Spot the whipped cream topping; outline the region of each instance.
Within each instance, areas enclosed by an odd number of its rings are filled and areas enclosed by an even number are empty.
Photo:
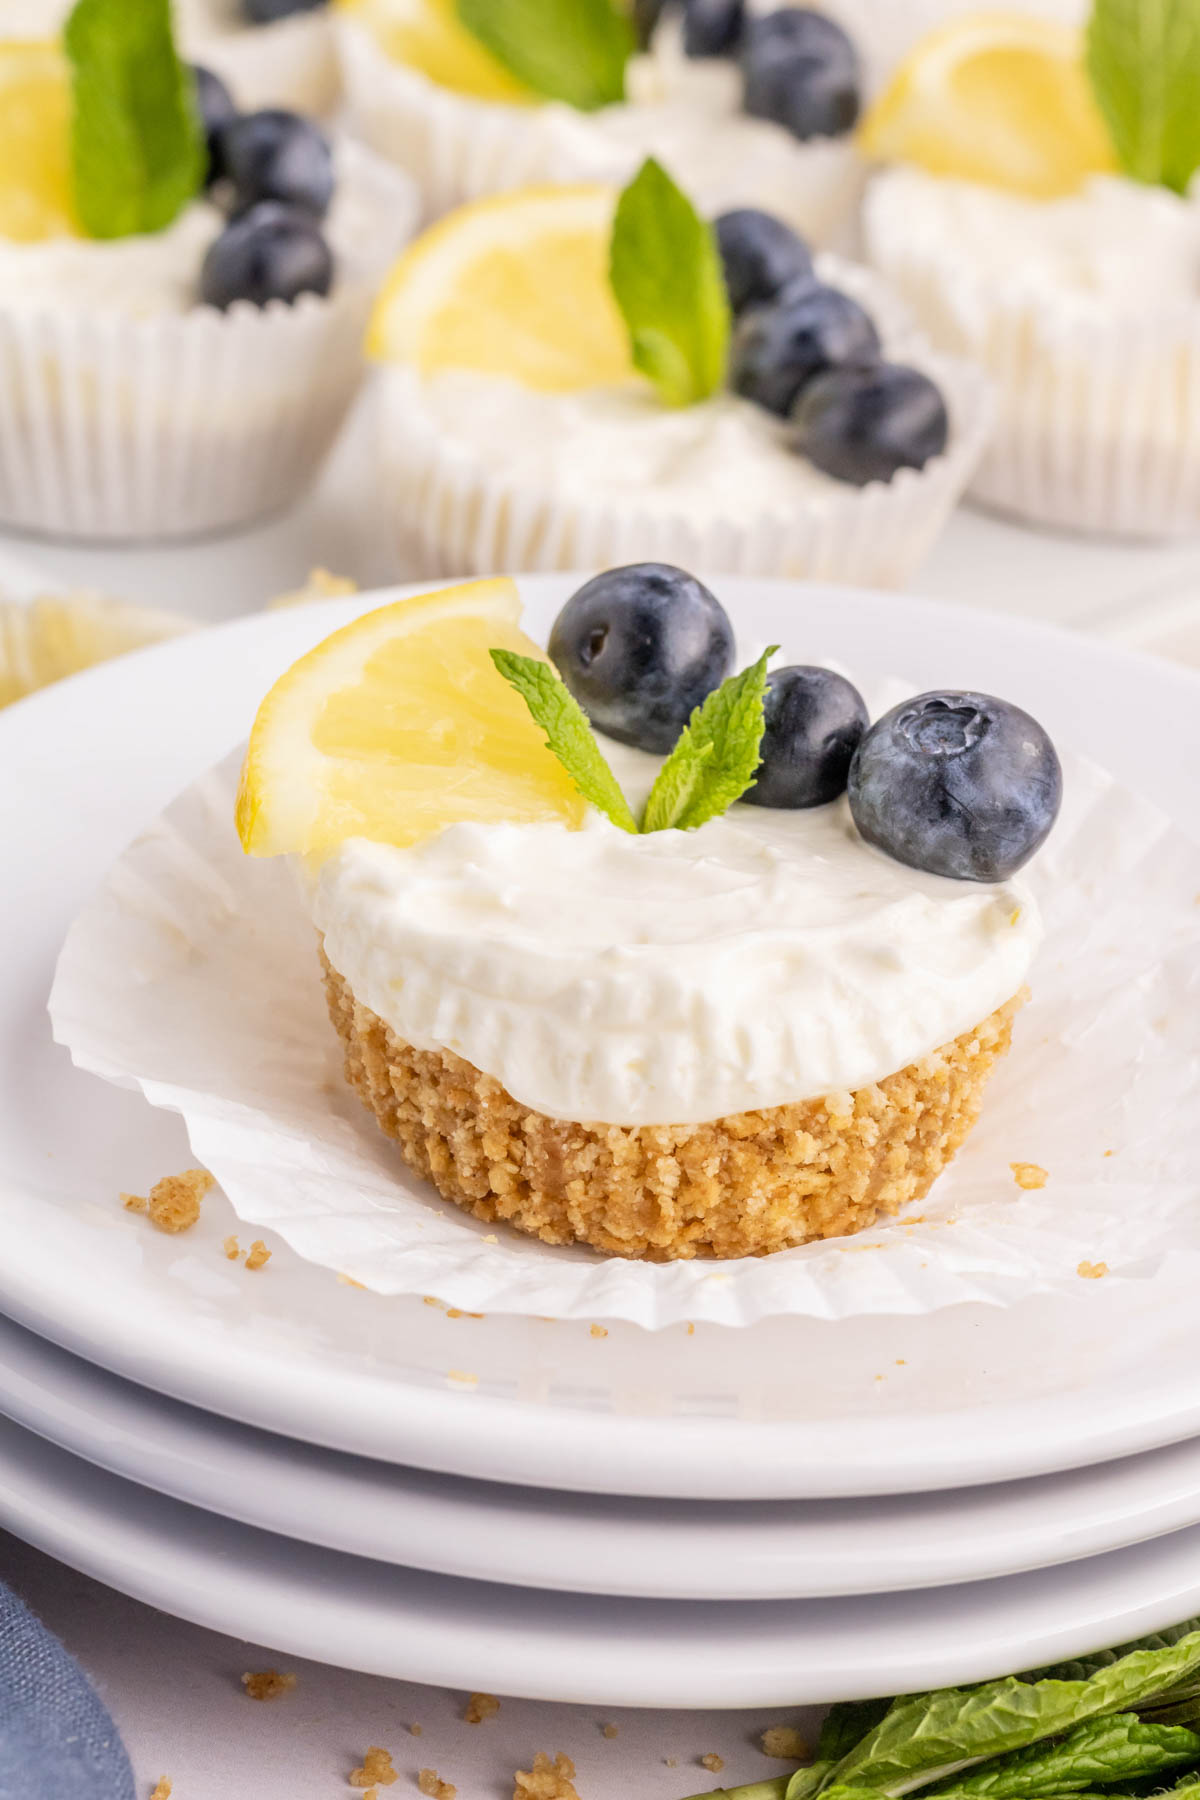
[[[908,869],[862,843],[845,803],[796,813],[741,805],[701,829],[630,836],[596,813],[578,833],[557,825],[456,824],[411,850],[351,839],[322,868],[311,903],[330,960],[362,1001],[418,1049],[449,1049],[498,1079],[519,1102],[554,1117],[623,1125],[686,1124],[856,1088],[890,1075],[976,1024],[1022,987],[1042,934],[1037,908],[1024,881],[987,886],[949,881]],[[605,740],[604,750],[635,802],[653,778],[654,760]]]
[[[1170,308],[1200,301],[1200,200],[1113,176],[1095,176],[1078,194],[1047,200],[899,167],[877,176],[868,195],[866,226],[868,243],[889,231],[889,221],[903,220],[903,241],[941,251],[963,278],[991,292],[1016,288],[1031,295],[1096,302],[1109,313],[1143,318],[1148,308]]]

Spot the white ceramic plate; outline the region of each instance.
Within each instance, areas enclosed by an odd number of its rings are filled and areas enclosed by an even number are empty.
[[[1082,1282],[1072,1298],[956,1307],[925,1318],[885,1316],[840,1324],[776,1320],[739,1332],[704,1327],[653,1334],[617,1325],[600,1341],[583,1326],[504,1318],[451,1321],[433,1308],[349,1290],[280,1249],[259,1276],[223,1261],[219,1242],[236,1224],[216,1196],[195,1231],[170,1240],[121,1210],[115,1197],[189,1161],[179,1122],[75,1070],[50,1041],[44,1001],[67,922],[125,842],[179,790],[244,736],[259,697],[283,666],[370,599],[247,619],[92,671],[0,714],[0,942],[0,1232],[0,1308],[36,1331],[142,1384],[233,1417],[336,1448],[476,1477],[595,1492],[718,1498],[812,1497],[928,1490],[1074,1468],[1200,1434],[1200,1318],[1194,1304],[1196,1269],[1182,1262],[1154,1281]],[[1186,671],[1052,630],[889,595],[727,580],[718,586],[734,612],[765,633],[774,619],[791,641],[880,672],[903,667],[919,682],[957,681],[1000,690],[1194,827],[1200,810],[1191,757],[1159,758],[1160,720],[1175,714],[1174,743],[1200,720],[1200,683]],[[564,577],[522,583],[536,631],[573,585]]]
[[[150,1604],[216,1630],[319,1661],[428,1684],[575,1703],[713,1709],[811,1704],[969,1682],[1087,1652],[1168,1626],[1200,1609],[1200,1528],[1065,1568],[1005,1580],[891,1596],[791,1603],[673,1602],[560,1595],[431,1575],[305,1546],[180,1504],[105,1473],[0,1421],[0,1524],[48,1553]]]
[[[754,1600],[875,1594],[1010,1575],[1126,1547],[1200,1522],[1200,1439],[1071,1474],[922,1496],[816,1502],[670,1502],[587,1496],[469,1481],[345,1456],[218,1419],[110,1376],[0,1318],[0,1408],[7,1417],[101,1468],[206,1510],[313,1545],[439,1573],[530,1588],[679,1600]]]

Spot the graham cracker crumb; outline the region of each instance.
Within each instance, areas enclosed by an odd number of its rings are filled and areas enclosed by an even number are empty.
[[[498,1235],[494,1234],[488,1234],[483,1237],[482,1242],[491,1245],[499,1245],[499,1240]]]
[[[1113,1149],[1107,1149],[1103,1152],[1104,1158],[1112,1157],[1115,1153]]]
[[[802,1762],[809,1760],[810,1749],[802,1735],[792,1727],[784,1725],[767,1728],[762,1734],[761,1745],[764,1755],[774,1758]]]
[[[906,1359],[896,1359],[895,1366],[902,1367],[907,1366]]]
[[[420,1792],[432,1800],[455,1800],[457,1790],[455,1786],[442,1780],[434,1769],[422,1769],[419,1773],[417,1783]]]
[[[472,1372],[454,1369],[449,1369],[447,1373],[447,1380],[469,1385],[477,1385],[479,1380],[478,1375]]]
[[[408,1728],[411,1736],[420,1738],[423,1734],[423,1727],[418,1723],[413,1723]]]
[[[607,1329],[597,1323],[593,1323],[590,1327],[590,1336],[594,1339],[603,1339],[607,1338],[609,1334]]]
[[[602,1728],[602,1734],[607,1739],[614,1739],[618,1737],[619,1733],[619,1728],[613,1723],[605,1723]]]
[[[349,1786],[366,1790],[376,1783],[382,1786],[391,1786],[399,1777],[393,1766],[390,1752],[381,1746],[373,1745],[364,1753],[362,1765],[352,1770],[347,1778]]]
[[[564,1753],[558,1753],[552,1762],[547,1753],[539,1751],[535,1756],[532,1770],[515,1772],[513,1800],[580,1800],[573,1782],[576,1772],[574,1763]]]
[[[355,1288],[366,1291],[365,1285],[351,1277],[347,1274],[339,1272],[337,1279],[339,1284]]]
[[[442,1303],[437,1297],[427,1295],[423,1297],[423,1302],[426,1306],[433,1307],[441,1307]]]
[[[695,1324],[691,1322],[688,1322],[686,1335],[690,1337],[695,1335]]]
[[[358,591],[358,584],[351,578],[337,575],[318,565],[311,570],[303,587],[280,595],[269,602],[268,610],[284,609],[316,601],[350,596]]]
[[[1107,1276],[1109,1272],[1108,1265],[1104,1262],[1097,1262],[1081,1261],[1077,1267],[1077,1275],[1082,1278],[1090,1280],[1096,1280]]]
[[[446,1315],[448,1319],[456,1320],[461,1319],[464,1315],[461,1309],[455,1308],[449,1308]]]
[[[297,1679],[294,1673],[281,1673],[273,1668],[264,1671],[244,1673],[241,1678],[242,1685],[248,1697],[253,1700],[263,1702],[275,1699],[295,1688]]]
[[[246,1256],[244,1265],[248,1270],[255,1271],[263,1268],[270,1259],[272,1254],[262,1239],[254,1241]]]
[[[230,1235],[223,1240],[223,1253],[227,1260],[236,1261],[240,1255],[240,1247],[236,1236]]]
[[[1015,1162],[1010,1165],[1017,1186],[1024,1190],[1038,1190],[1044,1188],[1049,1178],[1047,1170],[1035,1163]]]
[[[147,1208],[151,1222],[156,1228],[169,1234],[180,1233],[192,1227],[200,1218],[200,1203],[215,1183],[213,1178],[206,1170],[194,1168],[177,1175],[164,1177],[150,1189]]]
[[[678,1757],[669,1757],[664,1759],[664,1765],[670,1768],[674,1768],[678,1766]]]
[[[150,1796],[150,1800],[169,1800],[172,1793],[172,1782],[164,1775],[158,1782]]]
[[[379,1790],[377,1786],[373,1786],[364,1793],[364,1800],[379,1800]]]
[[[700,1765],[708,1771],[715,1774],[720,1773],[725,1765],[724,1760],[718,1753],[707,1753],[699,1758]]]
[[[497,1715],[500,1710],[500,1702],[498,1698],[488,1693],[474,1693],[469,1697],[463,1716],[466,1723],[473,1725],[477,1725]]]
[[[147,1198],[131,1193],[122,1193],[120,1197],[122,1205],[125,1210],[133,1212],[146,1212],[148,1205]]]

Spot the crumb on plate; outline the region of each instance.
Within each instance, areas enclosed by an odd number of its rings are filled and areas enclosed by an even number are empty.
[[[230,1235],[223,1240],[223,1253],[227,1260],[236,1261],[240,1255],[240,1247],[236,1236]]]
[[[469,1698],[463,1714],[465,1722],[472,1725],[477,1725],[497,1715],[500,1710],[500,1701],[496,1696],[486,1693],[472,1693]]]
[[[205,1169],[193,1168],[176,1175],[165,1176],[151,1188],[147,1204],[147,1210],[152,1224],[158,1229],[169,1234],[176,1234],[191,1228],[200,1218],[200,1202],[214,1185],[214,1179]]]
[[[447,1379],[453,1382],[469,1385],[478,1385],[479,1378],[477,1374],[469,1371],[450,1369],[447,1373]]]
[[[263,1268],[270,1259],[272,1254],[262,1239],[254,1241],[246,1256],[244,1265],[248,1270],[255,1271]]]
[[[398,1779],[398,1772],[394,1769],[390,1752],[381,1746],[371,1745],[364,1753],[362,1765],[352,1770],[347,1778],[350,1787],[366,1789],[373,1785],[390,1786]]]
[[[1039,1190],[1045,1186],[1049,1178],[1047,1170],[1036,1163],[1024,1162],[1012,1162],[1010,1166],[1017,1186],[1024,1190]]]
[[[1083,1279],[1094,1280],[1100,1279],[1108,1275],[1109,1271],[1108,1266],[1105,1262],[1092,1262],[1084,1260],[1077,1265],[1077,1275]]]
[[[146,1212],[148,1205],[147,1199],[143,1196],[131,1193],[122,1193],[120,1197],[122,1205],[125,1210],[133,1212]]]
[[[810,1755],[810,1749],[805,1739],[795,1728],[785,1725],[778,1725],[765,1729],[761,1738],[761,1749],[766,1756],[783,1760],[806,1761]]]
[[[454,1785],[443,1781],[434,1769],[423,1769],[419,1772],[417,1785],[421,1793],[433,1800],[455,1800],[457,1789]]]
[[[590,1336],[595,1339],[603,1339],[607,1338],[609,1334],[607,1329],[598,1323],[593,1323],[590,1327]]]
[[[243,1673],[241,1683],[248,1697],[253,1700],[265,1702],[274,1699],[295,1688],[297,1679],[294,1673],[269,1669],[264,1671]]]
[[[558,1753],[552,1761],[545,1752],[540,1751],[535,1755],[532,1770],[515,1772],[513,1800],[580,1800],[573,1782],[576,1771],[573,1761],[563,1753]]]
[[[337,1279],[339,1284],[359,1289],[365,1291],[365,1284],[358,1281],[347,1274],[339,1272]]]

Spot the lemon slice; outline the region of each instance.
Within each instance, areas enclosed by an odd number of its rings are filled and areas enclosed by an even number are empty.
[[[999,12],[970,15],[928,35],[912,50],[866,118],[860,132],[861,148],[875,159],[913,162],[935,173],[972,180],[1045,199],[1075,191],[1089,175],[1115,168],[1114,148],[1088,82],[1081,32],[1036,18]]]
[[[251,733],[237,801],[237,826],[244,849],[254,855],[327,853],[349,837],[360,836],[401,846],[414,844],[456,821],[561,822],[577,828],[586,806],[519,697],[496,671],[487,652],[495,646],[545,660],[544,653],[521,632],[519,596],[511,580],[476,582],[395,603],[365,615],[326,639],[285,673],[262,702]]]
[[[0,41],[0,237],[29,243],[74,231],[70,161],[70,88],[66,63],[55,44],[31,41]]]
[[[616,196],[608,187],[531,188],[498,195],[458,209],[421,237],[398,261],[377,300],[368,337],[368,352],[379,360],[413,364],[424,373],[456,368],[510,377],[534,389],[563,391],[622,382],[634,374],[627,331],[612,294],[608,274],[609,243]]]
[[[458,21],[454,0],[337,0],[341,10],[356,18],[368,29],[386,55],[419,71],[438,85],[472,97],[511,104],[534,104],[540,98],[526,88]]]
[[[58,597],[42,597],[29,602],[0,602],[0,707],[61,679],[144,645],[161,641],[190,629],[189,623],[177,616],[86,593]]]

